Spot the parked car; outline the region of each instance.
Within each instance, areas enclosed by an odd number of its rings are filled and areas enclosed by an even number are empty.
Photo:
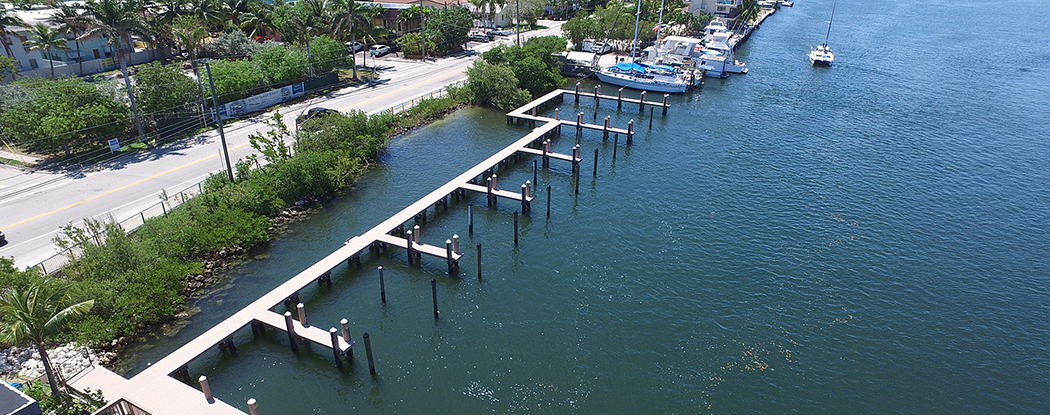
[[[489,30],[487,34],[494,36],[508,36],[513,34],[514,30],[507,28],[500,27],[496,27],[496,28]]]
[[[0,233],[0,245],[2,245],[6,244],[6,238],[3,232],[1,230]]]
[[[490,36],[484,33],[474,33],[469,36],[469,40],[471,41],[482,42],[488,42],[491,40]]]
[[[357,52],[363,49],[363,45],[359,42],[346,42],[345,44],[350,52]]]
[[[377,45],[373,45],[370,49],[370,54],[373,56],[383,56],[391,51],[390,47],[386,45],[379,44]]]
[[[313,119],[322,118],[334,114],[338,114],[338,111],[331,109],[319,107],[311,108],[296,118],[296,126],[297,128],[308,121]]]

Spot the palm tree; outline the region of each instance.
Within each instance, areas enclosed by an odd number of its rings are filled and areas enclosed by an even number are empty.
[[[51,78],[54,79],[54,58],[51,52],[54,49],[69,49],[63,32],[59,29],[53,29],[44,24],[37,24],[31,27],[30,34],[30,40],[25,43],[29,46],[29,50],[40,50],[43,56],[46,56],[50,65]]]
[[[197,20],[189,16],[183,16],[176,19],[175,24],[174,39],[181,47],[187,51],[189,61],[195,77],[199,80],[200,78],[197,55],[199,47],[208,36],[206,29],[195,23]]]
[[[345,36],[339,36],[343,33],[349,33],[352,44],[356,44],[356,36],[355,27],[366,27],[372,25],[372,10],[367,6],[361,4],[354,0],[331,0],[332,33],[337,39],[345,39]],[[353,68],[353,78],[358,78],[356,61]],[[356,56],[357,50],[351,50],[351,55]]]
[[[8,28],[13,27],[28,27],[28,25],[19,17],[15,14],[13,10],[6,9],[4,5],[0,2],[0,43],[3,43],[5,51],[8,57],[15,58],[8,42],[8,37],[9,35]]]
[[[241,16],[249,12],[249,4],[248,0],[222,0],[222,11],[227,17],[227,21],[239,26]]]
[[[82,315],[92,308],[94,300],[84,301],[61,309],[68,300],[68,286],[55,279],[44,277],[43,279],[35,281],[26,288],[15,288],[0,296],[0,315],[4,316],[5,321],[0,333],[0,338],[11,343],[18,344],[29,342],[34,344],[40,354],[53,396],[60,396],[58,385],[47,353],[46,340],[58,333],[69,319]]]
[[[253,9],[241,16],[240,28],[243,30],[251,30],[249,36],[254,38],[257,34],[275,30],[273,19],[273,7],[265,3],[260,3],[261,5],[253,8]]]
[[[60,25],[60,28],[64,33],[73,35],[77,52],[77,60],[79,64],[79,73],[83,75],[83,59],[81,53],[81,44],[78,37],[86,29],[87,23],[87,19],[78,5],[62,4],[58,10],[52,14],[48,21],[51,23]]]
[[[108,40],[108,44],[119,62],[121,71],[124,79],[132,111],[134,115],[139,134],[140,140],[145,141],[144,132],[134,98],[129,74],[127,69],[133,46],[132,35],[149,36],[139,13],[141,6],[136,0],[90,0],[83,5],[90,19],[87,29],[81,38],[92,36],[97,34],[102,35]]]
[[[185,14],[195,17],[205,25],[209,30],[222,24],[224,20],[224,15],[220,4],[215,0],[187,0],[185,7]]]

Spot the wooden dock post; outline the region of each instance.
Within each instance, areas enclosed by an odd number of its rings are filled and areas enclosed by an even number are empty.
[[[622,108],[623,93],[624,87],[620,87],[618,92],[617,103],[617,109],[619,112]]]
[[[339,337],[338,330],[333,327],[329,329],[332,345],[333,354],[336,365],[338,368],[342,369],[343,365],[339,344]]]
[[[649,125],[648,127],[650,131],[652,129],[653,117],[653,112],[654,108],[652,107],[650,107],[649,121]]]
[[[542,155],[543,167],[549,168],[549,161],[550,157],[549,154],[551,151],[551,139],[546,139],[543,144],[543,153]]]
[[[611,118],[610,116],[606,116],[604,120],[603,131],[603,141],[605,141],[608,139],[609,131],[608,131],[610,126]]]
[[[615,161],[617,157],[618,147],[618,133],[614,134],[614,143],[612,160]]]
[[[305,305],[301,302],[296,305],[296,307],[298,314],[299,321],[303,327],[309,327],[309,326],[305,310]]]
[[[453,255],[452,242],[450,239],[446,239],[446,257],[448,272],[449,275],[452,276],[454,275],[454,268],[453,261],[454,263]]]
[[[519,217],[519,213],[518,211],[514,211],[513,215],[514,237],[514,245],[517,246],[518,244],[518,236],[519,234],[518,229]]]
[[[413,266],[413,256],[414,258],[412,246],[413,236],[413,231],[409,230],[406,233],[407,248],[408,264]]]
[[[453,251],[456,255],[460,253],[460,246],[459,242],[460,238],[458,234],[454,234],[452,238],[452,243]]]
[[[291,348],[293,352],[298,352],[297,337],[295,333],[294,326],[292,318],[292,314],[290,311],[286,311],[284,314],[286,325],[286,331],[288,335]]]
[[[436,320],[439,316],[439,314],[437,298],[436,279],[431,279],[430,284],[431,282],[432,292],[433,313]]]
[[[575,100],[575,104],[577,105],[579,104],[580,92],[580,82],[577,82],[575,86],[575,94],[574,92]]]
[[[593,177],[596,177],[597,174],[598,162],[599,149],[595,147],[594,152],[593,174],[592,172]]]
[[[250,324],[252,330],[253,336],[256,338],[264,336],[265,332],[265,329],[263,324],[257,321],[253,320]]]
[[[581,152],[580,146],[578,143],[573,149],[574,166],[575,182],[575,194],[578,195],[579,193],[579,184],[581,176],[580,160]]]
[[[223,341],[226,343],[226,347],[229,351],[231,355],[237,355],[237,350],[232,338],[232,336],[228,337]]]
[[[469,235],[473,235],[474,225],[472,203],[468,203],[468,229]]]
[[[363,339],[365,346],[367,359],[370,373],[372,377],[376,377],[376,371],[374,363],[372,349],[370,341],[370,337],[367,332],[363,334]]]
[[[351,335],[348,323],[348,319],[344,318],[340,320],[340,326],[341,336],[346,343],[350,345],[351,339]]]
[[[601,85],[599,84],[600,85],[595,85],[595,91],[594,96],[595,94],[595,103],[596,111],[600,103],[600,97]]]
[[[551,186],[547,184],[546,190],[547,194],[546,203],[546,214],[547,218],[549,218],[551,214],[551,207],[550,209],[551,201]]]
[[[174,377],[179,380],[188,385],[191,383],[191,379],[189,373],[187,365],[183,365],[177,369],[174,373]]]
[[[249,410],[249,415],[259,415],[259,413],[257,407],[257,402],[255,398],[252,398],[248,399],[247,403]]]
[[[537,184],[538,184],[538,162],[535,160],[533,160],[533,178],[532,183]]]
[[[478,279],[481,280],[482,278],[482,245],[483,244],[479,243],[476,245],[477,255],[477,267]]]
[[[663,105],[662,112],[665,117],[666,117],[669,106],[669,94],[664,94]]]
[[[628,121],[627,138],[627,145],[631,145],[632,144],[632,140],[634,133],[634,120],[632,119]]]
[[[641,91],[639,102],[639,112],[642,113],[644,112],[644,108],[646,100],[646,91]]]
[[[383,268],[382,266],[378,266],[380,284],[382,305],[386,305],[387,299],[386,301],[385,286],[385,280]]]
[[[413,233],[414,243],[418,245],[419,244],[421,243],[421,228],[418,224],[413,227]]]
[[[528,213],[528,205],[527,188],[526,184],[521,184],[521,210],[522,214]]]
[[[580,141],[582,136],[582,130],[583,130],[582,126],[583,112],[579,112],[577,115],[576,129],[576,133],[577,145]]]
[[[198,379],[203,393],[207,402],[211,403],[215,402],[208,380],[206,376],[202,375]]]
[[[559,115],[560,110],[559,108],[555,108],[554,113],[554,119],[556,120],[560,120]]]

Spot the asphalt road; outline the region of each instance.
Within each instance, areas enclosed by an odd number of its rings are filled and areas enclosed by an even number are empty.
[[[88,167],[61,172],[29,171],[0,164],[0,228],[6,235],[8,242],[0,248],[0,256],[13,258],[20,269],[34,265],[56,254],[58,250],[53,240],[63,226],[82,224],[85,217],[124,220],[157,203],[162,192],[175,193],[199,182],[211,174],[225,169],[217,132],[209,132],[144,152],[129,155]],[[512,44],[516,38],[512,35],[487,43],[469,43],[470,50],[462,55],[421,62],[406,60],[392,54],[365,63],[380,67],[380,79],[371,85],[348,88],[279,109],[287,125],[294,126],[294,119],[306,109],[317,106],[346,111],[354,109],[375,113],[436,91],[449,84],[466,79],[465,70],[481,53],[500,43]],[[265,127],[261,122],[273,115],[271,110],[253,117],[227,124],[225,130],[231,160],[235,163],[253,152],[247,137]],[[560,22],[545,22],[547,29],[523,33],[522,38],[560,34]]]

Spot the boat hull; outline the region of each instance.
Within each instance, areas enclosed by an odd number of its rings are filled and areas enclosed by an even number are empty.
[[[681,93],[685,92],[688,86],[686,83],[680,83],[648,82],[634,78],[625,76],[618,76],[599,71],[595,73],[602,82],[634,89],[656,92],[675,93]]]

